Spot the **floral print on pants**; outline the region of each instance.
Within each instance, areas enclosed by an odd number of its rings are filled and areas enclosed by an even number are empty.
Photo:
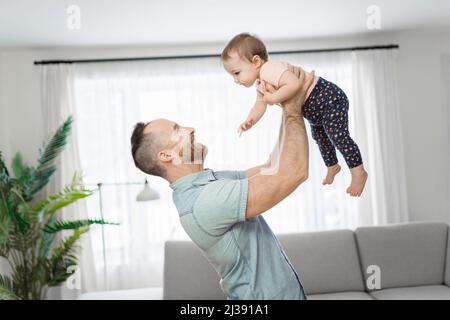
[[[310,122],[312,135],[313,139],[317,142],[322,157],[327,167],[334,165],[338,163],[335,148],[339,150],[343,156],[349,169],[362,164],[362,159],[359,148],[350,136],[348,128],[348,112],[349,106],[348,99],[344,92],[336,85],[320,77],[317,83],[303,106],[303,116]]]

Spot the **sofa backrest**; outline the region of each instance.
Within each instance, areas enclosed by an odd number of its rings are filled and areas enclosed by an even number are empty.
[[[226,299],[225,295],[221,289],[219,283],[220,278],[212,266],[203,255],[200,249],[192,241],[167,241],[165,244],[165,253],[163,283],[163,299],[174,300],[208,300],[206,299],[219,300]]]
[[[449,286],[450,286],[450,227],[448,233],[447,248],[445,268],[445,284]]]
[[[448,225],[440,222],[416,222],[412,223],[388,225],[389,226],[360,227],[355,230],[356,237],[363,271],[370,266],[379,266],[381,281],[381,289],[396,287],[401,287],[444,284],[444,273],[448,236]],[[364,273],[366,279],[372,274]]]
[[[338,230],[293,234],[283,234],[277,236],[289,259],[298,273],[301,281],[307,294],[346,291],[364,291],[363,278],[359,264],[353,232],[349,230]],[[165,245],[164,284],[163,299],[227,299],[219,285],[220,278],[199,249],[191,241],[167,241]]]
[[[437,222],[413,222],[413,223],[357,228],[354,233],[350,230],[339,230],[277,235],[279,240],[289,259],[298,273],[307,295],[347,291],[365,291],[365,280],[372,275],[367,268],[372,265],[380,266],[381,275],[381,288],[401,287],[440,284],[445,283],[450,286],[450,235],[448,224]],[[165,245],[164,284],[163,295],[164,299],[227,299],[219,284],[220,278],[199,249],[190,241],[167,241]]]
[[[279,235],[278,238],[291,262],[296,270],[307,294],[315,294],[348,291],[364,291],[365,289],[357,251],[354,233],[350,230],[336,230],[332,231],[325,231]]]

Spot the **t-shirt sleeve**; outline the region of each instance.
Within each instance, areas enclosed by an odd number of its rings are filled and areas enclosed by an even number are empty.
[[[234,180],[245,179],[246,177],[245,171],[239,171],[227,170],[224,170],[220,171],[215,171],[214,174],[215,175],[217,179],[230,179]]]
[[[271,84],[276,87],[278,87],[280,79],[283,73],[288,70],[288,64],[284,62],[278,61],[268,61],[261,67],[260,76],[261,80],[265,81]]]
[[[227,179],[213,181],[205,186],[194,204],[193,215],[201,229],[208,234],[214,236],[219,236],[223,234],[237,222],[245,221],[246,208],[247,204],[248,184],[248,179],[233,180]]]

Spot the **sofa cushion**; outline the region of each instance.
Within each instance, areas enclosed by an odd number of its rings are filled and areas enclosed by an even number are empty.
[[[334,231],[326,231],[279,235],[278,238],[284,249],[289,259],[298,273],[307,295],[313,294],[349,291],[364,291],[364,286],[362,273],[360,268],[354,235],[352,231],[348,230],[336,230]]]
[[[443,285],[431,285],[429,286],[406,287],[400,288],[393,288],[373,291],[369,293],[376,299],[385,300],[450,300],[450,287]]]
[[[446,259],[445,284],[449,286],[450,286],[450,231],[449,229],[448,235],[447,246]]]
[[[400,287],[444,284],[444,266],[446,251],[448,225],[444,223],[430,222],[415,222],[406,224],[396,224],[387,226],[363,227],[355,229],[357,242],[363,270],[368,270],[368,266],[375,265],[379,267],[381,279],[381,289]],[[372,274],[364,272],[366,280]]]
[[[374,298],[370,295],[368,293],[362,292],[337,292],[339,293],[319,294],[309,295],[307,296],[308,300],[373,300]]]
[[[199,300],[216,299],[214,300],[226,299],[225,295],[221,289],[219,283],[220,279],[217,273],[212,266],[203,255],[199,248],[195,244],[190,241],[167,241],[165,244],[165,250],[163,295],[164,299],[182,300],[183,299]]]
[[[131,289],[123,290],[101,291],[84,293],[79,296],[76,300],[161,300],[163,296],[163,289],[158,287],[150,287],[148,288]]]

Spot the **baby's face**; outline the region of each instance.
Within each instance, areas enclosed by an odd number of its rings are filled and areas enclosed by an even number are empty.
[[[225,69],[233,78],[235,83],[249,87],[253,85],[253,84],[259,76],[259,69],[257,65],[247,60],[242,58],[235,52],[231,52],[229,58],[225,61],[223,63]]]

